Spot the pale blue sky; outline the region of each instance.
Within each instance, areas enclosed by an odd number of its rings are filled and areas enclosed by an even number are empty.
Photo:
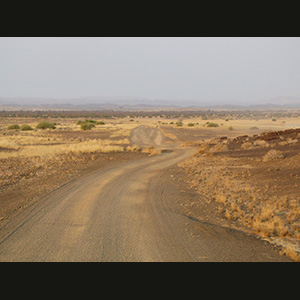
[[[228,102],[243,103],[259,102],[273,97],[284,96],[300,97],[300,38],[148,38],[124,38],[0,38],[0,97],[30,97],[67,98],[93,96],[130,97],[140,97],[154,99],[192,100],[206,103],[213,102],[224,103]]]

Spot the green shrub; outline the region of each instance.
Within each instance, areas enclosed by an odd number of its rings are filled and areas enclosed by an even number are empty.
[[[31,126],[25,124],[21,126],[21,130],[24,131],[26,131],[33,130]]]
[[[85,123],[91,123],[95,124],[97,122],[93,120],[89,120],[87,119],[86,118]]]
[[[183,125],[182,121],[178,121],[177,123],[176,121],[176,126],[181,126],[179,127],[183,126]]]
[[[9,125],[8,128],[10,130],[16,129],[14,130],[20,129],[20,126],[17,124],[12,124],[14,125]]]
[[[104,125],[106,124],[102,121],[97,121],[85,119],[87,120],[83,121],[81,120],[77,121],[77,125],[80,125],[81,127],[81,129],[86,130],[90,129],[94,127],[96,126],[94,125]],[[93,125],[94,126],[89,126],[89,125]]]
[[[191,127],[195,126],[195,123],[188,123],[188,126]]]
[[[218,127],[220,126],[216,123],[210,122],[207,124],[207,127]]]
[[[231,126],[228,127],[229,130],[233,130],[233,127]]]
[[[94,126],[95,128],[95,124],[93,123],[81,123],[81,125],[80,125],[82,130],[89,130],[93,128]]]
[[[55,129],[55,125],[53,123],[45,122],[41,122],[35,127],[38,129]]]

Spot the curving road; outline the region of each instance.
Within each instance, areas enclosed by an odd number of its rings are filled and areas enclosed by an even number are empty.
[[[125,163],[117,166],[89,174],[69,183],[27,208],[7,224],[0,229],[0,261],[119,261],[144,261],[289,261],[288,258],[280,256],[277,250],[267,243],[240,232],[199,222],[181,214],[176,211],[174,195],[174,189],[164,178],[166,169],[192,154],[192,149],[182,149],[149,158]],[[187,230],[188,224],[197,234],[193,237]]]

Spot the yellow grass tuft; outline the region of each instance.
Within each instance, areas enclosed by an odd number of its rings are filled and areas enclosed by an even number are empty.
[[[263,158],[263,160],[264,162],[276,160],[283,159],[284,157],[281,151],[278,151],[273,149],[269,151]]]
[[[150,156],[161,154],[161,149],[156,148],[152,146],[149,147],[141,151],[144,153],[149,153],[149,157]]]
[[[18,140],[17,138],[15,141],[11,140],[7,140],[1,139],[0,143],[0,147],[18,150],[13,152],[0,152],[0,158],[19,157],[31,157],[38,156],[45,157],[45,156],[50,158],[56,155],[63,154],[73,153],[78,154],[82,153],[103,152],[111,152],[124,151],[126,147],[121,144],[127,144],[129,143],[128,139],[114,140],[92,140],[81,142],[77,142],[61,144],[57,145],[57,144],[52,145],[50,144],[43,144],[50,141],[46,140],[43,140],[43,138],[37,139],[39,138],[34,137],[36,143],[41,143],[39,144],[30,144],[31,138],[26,139],[27,144],[26,145],[24,139]]]

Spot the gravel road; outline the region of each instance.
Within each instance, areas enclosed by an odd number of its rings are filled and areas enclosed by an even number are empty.
[[[8,223],[0,228],[0,261],[67,261],[118,262],[205,261],[291,261],[286,257],[280,256],[278,250],[265,242],[240,232],[197,221],[177,212],[175,203],[179,200],[174,198],[174,187],[168,184],[165,176],[171,176],[164,171],[194,153],[192,149],[177,149],[172,152],[144,159],[123,163],[87,174],[67,184],[25,209]],[[198,233],[194,236],[187,229],[187,225]],[[169,193],[171,188],[173,193]]]

